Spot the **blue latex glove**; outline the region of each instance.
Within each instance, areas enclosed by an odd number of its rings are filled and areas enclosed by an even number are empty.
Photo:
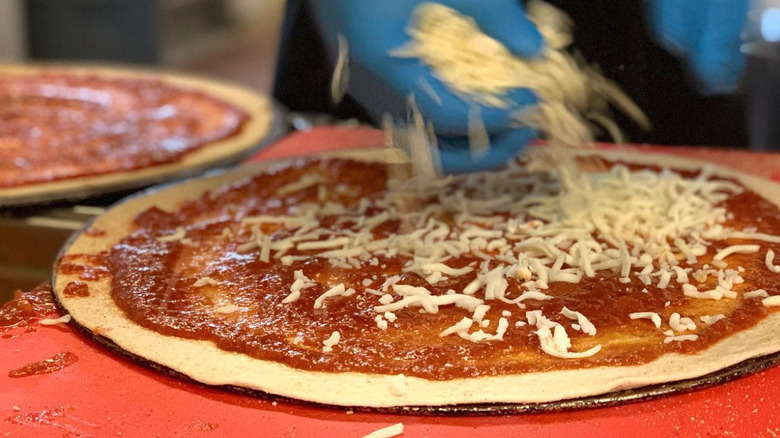
[[[702,91],[707,94],[730,93],[737,84],[744,65],[744,58],[740,50],[740,34],[746,19],[750,0],[649,0],[648,4],[652,29],[656,37],[666,49],[682,57],[698,81]]]
[[[442,166],[445,172],[461,172],[498,166],[512,157],[534,137],[533,131],[527,128],[510,128],[511,117],[519,108],[537,103],[536,95],[528,89],[514,89],[507,98],[513,103],[509,108],[499,109],[481,106],[481,114],[491,141],[490,151],[479,162],[474,162],[468,150],[467,129],[469,104],[449,91],[443,83],[433,76],[431,70],[416,59],[393,58],[388,53],[409,41],[405,32],[415,7],[424,2],[420,0],[315,0],[316,11],[331,48],[335,45],[336,34],[342,34],[349,42],[350,74],[348,92],[377,118],[388,112],[396,117],[403,117],[406,113],[405,102],[409,94],[414,94],[419,109],[426,121],[432,122],[440,142]],[[535,56],[541,49],[543,41],[535,26],[529,21],[517,0],[441,0],[439,2],[475,19],[482,30],[504,44],[513,52],[526,57]],[[442,101],[438,103],[420,87],[423,82],[428,83]]]

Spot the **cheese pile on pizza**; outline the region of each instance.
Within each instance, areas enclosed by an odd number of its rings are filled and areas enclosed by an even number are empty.
[[[334,158],[296,160],[192,182],[123,203],[92,224],[103,233],[84,233],[71,244],[57,268],[55,296],[78,324],[134,355],[208,384],[238,386],[314,402],[356,406],[438,405],[495,402],[546,402],[695,377],[779,350],[780,267],[773,260],[780,247],[780,191],[771,183],[719,169],[701,170],[699,163],[676,162],[632,153],[602,158],[599,169],[569,180],[553,171],[533,172],[522,158],[501,170],[429,180],[389,179],[400,173],[372,152],[359,160]]]

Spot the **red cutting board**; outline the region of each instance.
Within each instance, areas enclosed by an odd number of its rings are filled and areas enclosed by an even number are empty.
[[[34,330],[16,329],[0,336],[0,436],[23,437],[221,437],[225,436],[282,437],[360,437],[374,430],[399,422],[405,425],[404,437],[594,437],[690,437],[698,436],[771,437],[780,436],[780,367],[712,388],[624,406],[559,413],[490,417],[432,417],[350,413],[343,409],[326,409],[281,402],[277,403],[213,390],[156,374],[101,349],[69,328],[34,325]],[[279,158],[345,147],[382,144],[382,133],[367,129],[319,128],[309,132],[292,134],[252,160]],[[671,152],[710,160],[776,179],[780,168],[780,156],[705,149],[646,147],[649,152]],[[15,379],[7,377],[9,371],[31,362],[46,359],[67,349],[79,357],[75,364],[55,373]]]

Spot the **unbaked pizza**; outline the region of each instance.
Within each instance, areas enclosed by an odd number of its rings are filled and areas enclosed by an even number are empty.
[[[371,407],[553,401],[702,376],[744,360],[780,351],[780,267],[774,260],[780,249],[780,190],[771,182],[658,154],[611,153],[588,159],[589,171],[564,177],[555,171],[533,171],[522,158],[501,170],[435,179],[404,178],[405,164],[388,163],[381,151],[370,151],[353,158],[321,157],[266,164],[184,184],[124,202],[100,218],[70,244],[56,268],[55,297],[79,325],[130,353],[210,385],[233,385],[318,403]]]
[[[199,169],[232,160],[254,147],[268,134],[272,113],[267,99],[240,88],[204,80],[153,72],[101,68],[0,66],[0,205],[25,203],[32,200],[77,196],[84,191],[98,191],[102,188],[122,189],[170,178],[192,169]]]

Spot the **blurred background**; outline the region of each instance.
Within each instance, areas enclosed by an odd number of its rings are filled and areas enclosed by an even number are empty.
[[[312,0],[0,0],[0,62],[53,61],[103,61],[159,66],[234,82],[272,96],[292,113],[291,123],[296,128],[310,126],[300,120],[333,122],[333,118],[369,120],[362,108],[348,97],[338,105],[331,103],[329,90],[334,54],[322,41],[312,11]],[[696,17],[699,5],[708,4],[712,12],[715,0],[547,0],[568,13],[575,23],[575,49],[616,83],[647,113],[655,128],[645,133],[618,117],[617,121],[631,142],[682,145],[701,145],[771,151],[780,149],[780,0],[751,0],[748,14],[737,18],[742,24],[739,63],[740,78],[735,88],[725,93],[702,93],[680,55],[654,33],[650,3],[673,9],[684,5]],[[59,245],[76,228],[64,229],[42,223],[35,227],[0,216],[0,303],[16,288],[30,288],[48,276]]]
[[[271,93],[281,24],[283,20],[285,0],[10,0],[1,0],[0,5],[0,61],[31,59],[36,60],[99,60],[157,65],[209,75],[235,81],[260,91]]]

